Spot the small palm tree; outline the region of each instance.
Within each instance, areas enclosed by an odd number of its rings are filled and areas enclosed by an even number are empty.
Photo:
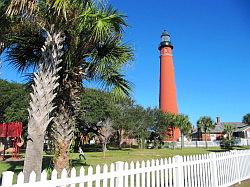
[[[206,148],[208,147],[207,144],[207,135],[211,130],[211,129],[215,127],[213,120],[212,121],[211,117],[207,116],[202,116],[202,118],[201,116],[197,122],[198,128],[200,128],[203,132],[204,130],[205,136],[205,140]]]
[[[183,149],[184,145],[184,135],[187,135],[190,131],[192,128],[192,126],[190,122],[189,123],[189,119],[188,116],[182,114],[178,114],[176,117],[177,128],[178,127],[180,129],[181,133],[181,149]]]
[[[234,126],[231,124],[225,124],[224,127],[224,131],[227,136],[227,138],[230,142],[232,139],[232,138],[234,130]]]

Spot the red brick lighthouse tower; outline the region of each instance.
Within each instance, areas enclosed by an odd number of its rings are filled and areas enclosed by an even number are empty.
[[[173,56],[172,54],[173,46],[171,43],[170,39],[170,35],[164,30],[164,31],[161,36],[161,42],[159,48],[158,48],[160,52],[160,88],[159,103],[159,107],[163,112],[167,112],[177,114],[178,112],[177,102],[176,95],[176,88],[174,74]],[[177,128],[173,128],[175,129],[169,128],[171,129],[167,129],[165,141],[177,141],[180,137],[180,130]]]

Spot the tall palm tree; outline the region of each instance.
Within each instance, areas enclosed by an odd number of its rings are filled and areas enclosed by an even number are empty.
[[[61,57],[63,53],[61,53],[63,38],[60,37],[60,33],[56,34],[53,30],[51,30],[52,34],[48,33],[47,40],[42,50],[43,56],[37,72],[33,75],[35,76],[33,86],[32,84],[33,92],[31,96],[30,106],[28,110],[29,111],[28,132],[26,152],[24,164],[24,175],[28,176],[33,169],[39,176],[39,171],[41,171],[44,138],[45,132],[49,124],[54,118],[49,114],[54,110],[55,106],[53,101],[56,96],[55,90],[59,85],[57,82],[59,78],[58,73],[60,69]]]
[[[205,134],[205,140],[206,148],[208,147],[207,142],[207,135],[211,130],[211,129],[215,127],[213,120],[212,121],[211,117],[207,116],[202,116],[202,118],[201,116],[197,122],[198,128],[200,128]]]
[[[37,22],[27,22],[25,19],[22,24],[24,12],[10,20],[12,26],[10,29],[10,33],[5,33],[1,38],[4,44],[4,49],[6,49],[8,54],[7,58],[11,59],[18,66],[20,70],[24,69],[24,65],[26,66],[32,62],[34,62],[38,69],[34,76],[34,82],[32,85],[33,92],[30,94],[31,98],[29,109],[28,132],[27,144],[24,165],[24,169],[25,181],[27,181],[30,173],[33,169],[37,174],[38,178],[40,178],[40,173],[42,166],[42,158],[44,137],[47,127],[52,120],[51,112],[53,111],[55,107],[53,101],[56,95],[55,91],[58,85],[58,73],[60,69],[61,58],[63,54],[62,50],[63,46],[62,45],[63,39],[60,32],[56,32],[55,28],[51,25],[45,29],[45,26],[41,31],[37,32],[32,23],[38,26]],[[10,7],[4,6],[0,9],[7,12],[14,1],[4,1],[5,5],[9,5]],[[36,40],[41,40],[43,37],[42,44],[40,46],[34,43],[34,38],[29,36],[29,34],[35,34]],[[39,58],[32,59],[35,55]],[[25,38],[30,40],[21,40]],[[35,44],[36,48],[32,48]],[[32,44],[34,45],[27,45]]]
[[[62,70],[59,73],[59,86],[57,90],[57,96],[55,100],[57,107],[56,111],[53,115],[55,115],[53,129],[56,145],[56,152],[55,169],[61,170],[68,167],[69,159],[68,152],[73,136],[73,132],[75,124],[79,102],[78,97],[82,87],[82,80],[99,80],[103,83],[104,87],[109,89],[119,95],[128,95],[130,88],[129,84],[124,78],[121,72],[122,67],[130,60],[132,56],[131,49],[126,45],[121,42],[122,27],[126,25],[123,16],[111,7],[107,7],[88,1],[62,1],[66,6],[61,7],[61,4],[57,4],[58,0],[53,2],[52,0],[38,6],[33,7],[40,7],[31,11],[36,13],[31,20],[33,21],[35,17],[39,26],[43,26],[55,24],[55,28],[65,35],[63,62],[61,65]],[[19,68],[21,70],[32,64],[36,64],[38,59],[40,59],[40,51],[34,52],[42,42],[43,34],[39,30],[29,37],[35,39],[26,41],[25,45],[17,45],[9,51],[9,56]],[[23,43],[19,36],[15,42]],[[31,48],[32,54],[26,52]],[[38,42],[30,44],[34,40]],[[19,4],[12,7],[18,7]],[[9,11],[11,15],[13,11]],[[43,1],[36,1],[38,3]]]
[[[65,61],[64,74],[61,75],[61,82],[57,101],[58,107],[53,127],[56,146],[56,154],[55,167],[59,172],[64,168],[68,168],[69,160],[69,150],[73,136],[73,131],[75,126],[77,114],[79,106],[79,94],[82,89],[82,80],[97,80],[101,81],[104,88],[108,88],[115,93],[119,95],[128,94],[130,87],[128,83],[120,73],[121,69],[131,58],[132,54],[130,48],[124,44],[121,43],[121,37],[122,25],[126,25],[122,16],[110,7],[104,8],[106,7],[99,8],[97,4],[87,4],[81,11],[79,16],[72,15],[73,17],[68,16],[68,19],[74,20],[74,17],[79,17],[70,27],[74,32],[70,30],[65,31],[69,49],[69,53],[66,52]],[[69,36],[67,31],[71,32]]]
[[[181,149],[183,149],[184,145],[184,135],[187,135],[190,131],[192,128],[192,126],[187,115],[182,114],[178,114],[176,117],[176,120],[177,126],[180,130],[181,134]]]

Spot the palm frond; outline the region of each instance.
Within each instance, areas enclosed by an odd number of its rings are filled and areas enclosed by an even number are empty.
[[[74,3],[73,2],[69,0],[46,0],[46,4],[51,8],[55,9],[58,15],[60,15],[62,12],[63,17],[67,20],[67,12],[70,6],[70,4]]]
[[[6,14],[10,16],[16,15],[20,15],[25,17],[28,16],[32,15],[32,13],[36,10],[38,6],[37,5],[37,0],[11,0],[11,2],[7,9]]]
[[[34,80],[35,76],[34,73],[28,73],[23,76],[25,79],[24,80],[25,84],[25,88],[28,90],[32,90],[32,85],[34,84]]]
[[[79,24],[81,28],[83,28],[87,29],[91,31],[91,36],[90,38],[94,41],[100,41],[107,37],[108,36],[113,33],[122,33],[123,29],[123,27],[127,25],[125,21],[125,16],[121,14],[111,6],[101,6],[101,9],[100,7],[97,3],[93,3],[93,2],[88,4],[82,13],[79,17]]]
[[[41,47],[43,46],[45,39],[43,36],[43,33],[38,30],[35,29],[28,25],[25,25],[25,27],[20,28],[19,32],[17,32],[8,36],[7,36],[6,40],[8,45],[6,50],[7,54],[6,56],[7,58],[6,60],[14,66],[18,71],[22,72],[28,68],[31,67],[36,67],[41,57]]]
[[[133,59],[133,55],[131,47],[125,44],[121,43],[119,36],[111,36],[106,39],[106,40],[102,42],[97,44],[95,48],[96,49],[94,53],[92,54],[92,58],[93,62],[91,63],[97,64],[97,71],[102,71],[107,68],[111,67],[117,70],[121,69],[121,67],[122,67],[128,63]]]
[[[115,70],[111,68],[107,69],[103,70],[105,71],[99,71],[99,73],[96,77],[96,80],[99,80],[101,83],[104,90],[110,91],[116,95],[118,97],[128,97],[130,94],[131,89],[132,91],[132,83],[131,83],[124,78],[124,75]]]

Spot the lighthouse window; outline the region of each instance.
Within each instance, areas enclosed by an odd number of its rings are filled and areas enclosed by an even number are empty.
[[[165,41],[169,42],[170,41],[170,37],[168,35],[164,35],[163,37],[162,35],[162,42],[166,42]]]

